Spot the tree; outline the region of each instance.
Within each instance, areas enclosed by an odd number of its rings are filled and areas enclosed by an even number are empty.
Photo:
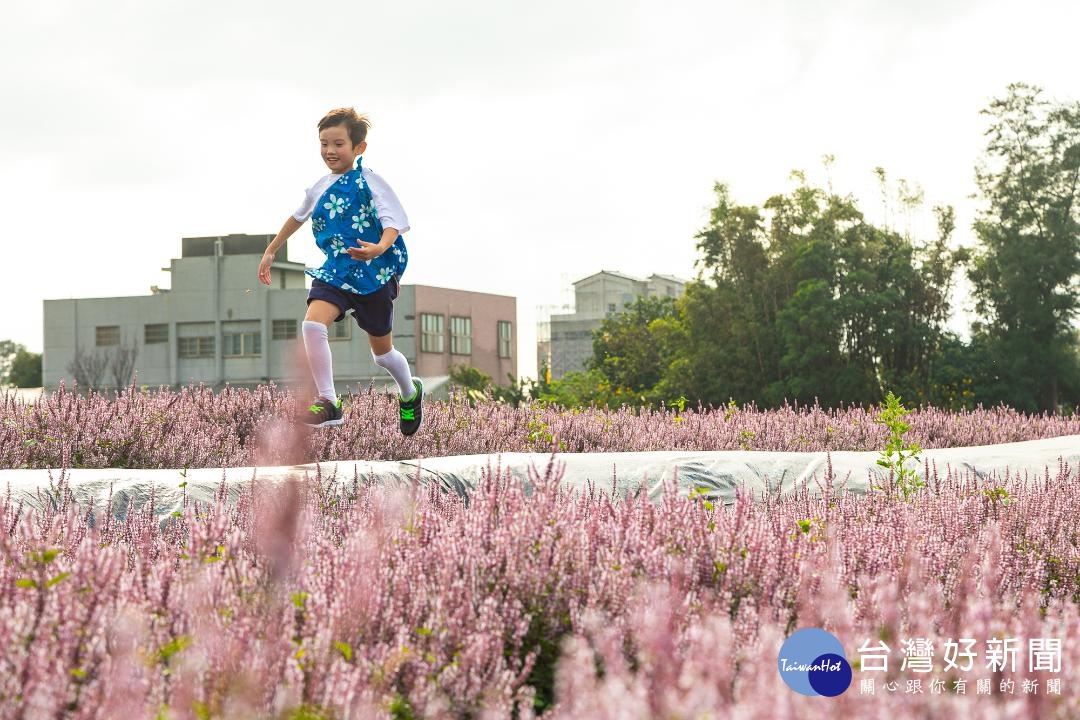
[[[702,270],[709,275],[687,288],[684,304],[687,340],[683,364],[671,363],[692,377],[690,398],[721,405],[730,398],[775,406],[787,400],[828,405],[880,402],[887,388],[906,395],[928,383],[932,363],[943,336],[942,326],[948,314],[948,291],[953,272],[965,255],[947,250],[947,242],[954,225],[951,208],[937,208],[940,229],[936,240],[926,243],[867,222],[852,198],[810,186],[799,172],[795,174],[799,184],[791,193],[771,197],[762,207],[734,205],[725,185],[716,185],[717,201],[708,225],[698,235]],[[903,183],[901,193],[906,208],[919,201],[921,194]]]
[[[511,374],[507,374],[508,386],[495,385],[492,377],[477,368],[464,364],[450,366],[449,376],[452,383],[465,391],[471,403],[474,404],[489,395],[497,401],[506,403],[516,407],[539,396],[539,389],[546,386],[543,381],[535,381],[523,378],[517,379]]]
[[[75,356],[67,369],[72,375],[77,385],[85,389],[98,389],[109,363],[109,357],[100,351],[80,350],[76,351]]]
[[[8,377],[12,363],[15,357],[20,350],[25,348],[11,340],[0,340],[0,385],[8,383]]]
[[[11,363],[6,382],[15,387],[24,388],[36,388],[42,386],[42,355],[28,351],[24,348],[20,348]]]
[[[641,297],[620,312],[609,315],[594,334],[592,357],[586,362],[587,368],[601,372],[611,386],[621,389],[631,397],[642,397],[651,393],[660,381],[673,355],[670,348],[672,335],[680,336],[679,315],[674,298],[647,298]]]
[[[633,403],[634,398],[611,386],[610,382],[599,370],[589,369],[584,372],[576,371],[567,372],[560,378],[547,383],[539,392],[537,399],[542,402],[569,408],[592,406],[616,409],[625,403]]]
[[[1042,97],[1042,89],[1024,84],[1010,84],[1005,97],[993,101],[983,112],[990,119],[985,157],[975,175],[984,206],[974,226],[980,245],[969,273],[973,283],[977,310],[985,321],[975,326],[975,334],[983,337],[1006,384],[1015,389],[1012,401],[1020,409],[1057,411],[1061,398],[1062,380],[1078,374],[1071,323],[1080,308],[1080,209],[1077,202],[1080,183],[1080,103],[1053,103]]]
[[[109,369],[116,388],[122,388],[132,383],[135,364],[138,353],[137,347],[132,344],[118,346],[109,362]]]

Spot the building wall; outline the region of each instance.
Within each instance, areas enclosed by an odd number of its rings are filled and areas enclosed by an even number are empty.
[[[120,345],[136,347],[136,383],[149,386],[180,386],[191,382],[219,386],[225,383],[252,386],[264,382],[309,380],[310,374],[302,342],[302,321],[306,311],[307,285],[302,265],[280,260],[273,265],[271,286],[258,283],[257,271],[261,255],[250,253],[249,246],[264,247],[270,236],[231,236],[224,238],[184,238],[185,256],[171,261],[172,289],[145,296],[46,300],[44,304],[43,384],[53,389],[61,380],[72,383],[71,365],[78,352],[115,356],[118,346],[97,346],[96,328],[118,325]],[[516,299],[510,297],[403,284],[395,304],[394,343],[421,377],[446,375],[451,363],[468,362],[504,382],[507,371],[516,374]],[[349,316],[331,328],[331,346],[336,384],[340,392],[352,385],[389,381],[389,375],[373,361],[367,336]],[[445,349],[449,351],[449,315],[464,315],[473,320],[472,353],[468,356],[418,353],[419,299],[424,312],[442,312],[447,318]],[[226,357],[222,333],[233,330],[258,332],[261,352],[254,356]],[[214,337],[212,357],[179,357],[180,336]],[[496,319],[511,321],[515,333],[509,360],[497,358]],[[273,339],[273,320],[294,320],[296,329],[295,339]],[[167,342],[146,344],[147,324],[167,324]],[[106,371],[98,387],[115,386],[111,373]],[[217,253],[206,254],[216,243]]]
[[[553,379],[561,378],[568,372],[585,370],[585,363],[592,356],[593,344],[593,333],[600,328],[603,319],[581,319],[572,314],[551,317],[551,375]]]
[[[464,364],[472,366],[491,376],[496,383],[505,384],[507,374],[517,375],[517,340],[516,297],[474,293],[465,291],[425,286],[411,286],[415,293],[415,304],[413,308],[414,346],[416,350],[418,374],[422,376],[446,375],[450,366]],[[422,314],[440,315],[443,319],[443,349],[441,353],[422,350]],[[471,354],[452,354],[450,340],[452,316],[469,317],[472,325]],[[513,329],[510,345],[510,358],[500,358],[498,351],[498,321],[510,321]]]
[[[645,294],[644,284],[634,279],[607,273],[600,273],[575,283],[575,315],[584,318],[602,318],[613,312],[621,312],[626,304],[634,303],[635,298]]]

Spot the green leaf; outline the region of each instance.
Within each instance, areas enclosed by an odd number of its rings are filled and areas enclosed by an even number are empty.
[[[59,554],[61,550],[53,548],[52,548],[39,552],[31,552],[31,558],[36,562],[43,565],[47,565],[54,561]]]
[[[159,662],[166,664],[175,655],[179,653],[191,645],[193,639],[189,636],[181,635],[173,639],[159,650],[158,655]]]
[[[47,581],[46,587],[50,588],[66,579],[72,573],[64,571],[55,576]]]
[[[29,578],[18,578],[15,583],[16,586],[22,588],[37,588],[38,584],[36,580]]]
[[[352,662],[353,651],[352,647],[347,643],[338,641],[334,643],[334,647],[338,650],[347,662]]]

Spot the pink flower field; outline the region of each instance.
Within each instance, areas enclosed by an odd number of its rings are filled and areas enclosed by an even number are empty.
[[[474,405],[456,398],[446,403],[426,403],[423,431],[408,439],[398,434],[396,401],[389,395],[370,391],[344,398],[344,426],[328,433],[308,433],[297,437],[291,424],[295,403],[292,392],[268,386],[254,391],[231,389],[216,393],[201,387],[156,392],[126,391],[115,396],[75,394],[62,388],[30,406],[0,392],[0,468],[88,467],[185,468],[287,465],[345,459],[385,460],[507,452],[601,452],[679,450],[767,450],[772,451],[879,450],[885,446],[887,430],[873,419],[876,409],[857,407],[836,411],[801,406],[761,412],[752,406],[689,410],[567,410],[555,407],[518,407],[492,402]],[[907,420],[913,426],[908,438],[926,448],[975,446],[1080,434],[1080,416],[1029,416],[1001,407],[957,414],[932,409],[913,412]]]
[[[0,400],[0,468],[56,468],[54,486],[40,490],[40,511],[0,494],[0,718],[46,718],[1072,718],[1080,714],[1080,468],[1059,464],[1038,477],[992,478],[937,472],[907,501],[881,490],[862,496],[831,491],[833,478],[781,497],[741,497],[727,508],[671,486],[659,502],[561,490],[558,453],[673,449],[876,450],[886,442],[873,408],[756,410],[752,407],[641,412],[430,403],[423,431],[406,441],[397,434],[392,398],[371,392],[351,397],[342,429],[317,434],[290,424],[293,400],[286,390],[126,392],[114,397],[53,392],[34,405]],[[316,477],[274,489],[249,484],[234,502],[224,498],[162,518],[147,506],[78,506],[64,475],[65,467],[212,467],[555,449],[551,465],[534,471],[528,491],[496,465],[467,500],[427,487],[404,490]],[[1001,408],[954,415],[930,409],[912,413],[910,439],[926,447],[964,446],[1080,434],[1076,418],[1026,416]],[[806,697],[788,688],[777,667],[784,638],[804,627],[828,629],[842,643],[853,671],[850,687],[837,697]]]

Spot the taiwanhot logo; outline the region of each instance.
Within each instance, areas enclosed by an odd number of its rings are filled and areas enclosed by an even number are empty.
[[[836,637],[825,630],[814,628],[805,628],[794,633],[783,643],[778,656],[778,666],[781,677],[792,690],[807,696],[821,696],[835,697],[846,691],[852,681],[852,669],[846,658],[844,648]]]

